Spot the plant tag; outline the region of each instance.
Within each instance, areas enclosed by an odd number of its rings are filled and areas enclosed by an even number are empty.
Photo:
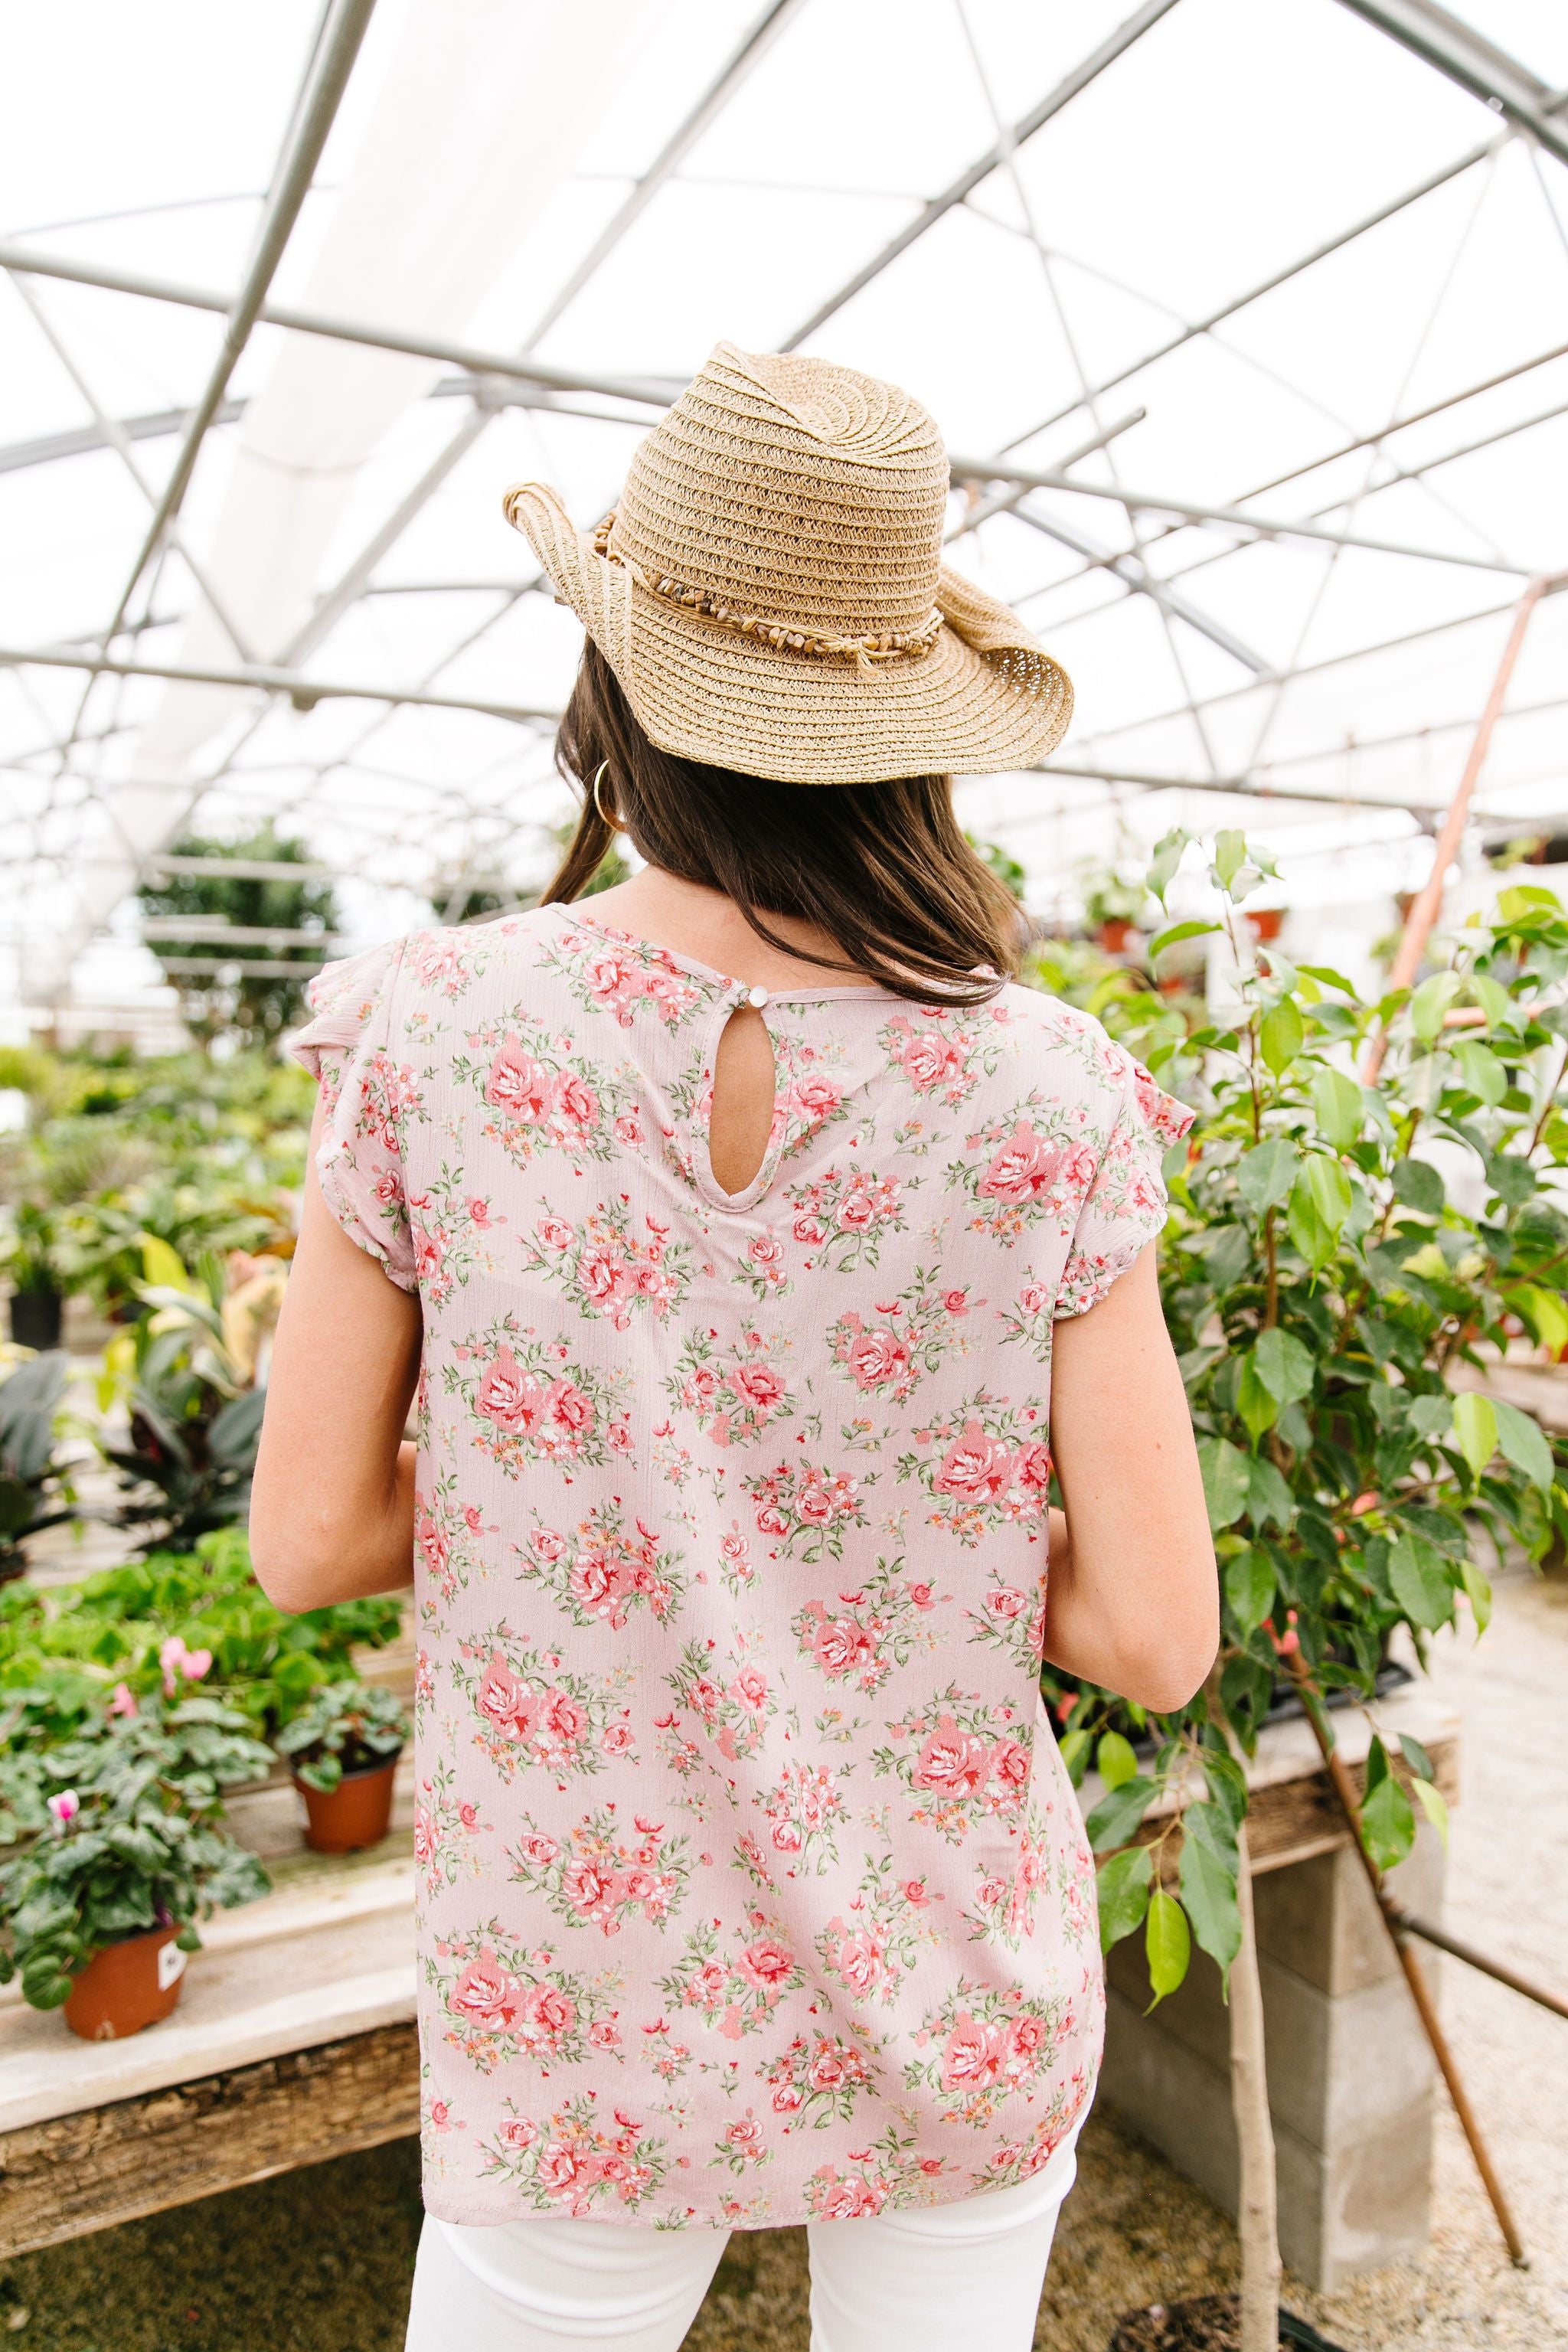
[[[189,1955],[176,1942],[172,1941],[160,1948],[157,1957],[157,1980],[160,1992],[166,1990],[182,1978],[184,1973]]]

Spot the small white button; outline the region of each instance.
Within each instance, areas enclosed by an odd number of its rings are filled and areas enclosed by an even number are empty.
[[[747,992],[746,1002],[752,1008],[760,1010],[769,1003],[769,992],[762,985],[754,985]]]

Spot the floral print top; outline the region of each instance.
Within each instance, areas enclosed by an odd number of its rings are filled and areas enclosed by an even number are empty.
[[[320,1179],[336,1217],[424,1309],[416,1573],[418,1936],[426,2208],[469,2224],[549,2211],[656,2224],[774,2225],[952,2200],[1015,2181],[1044,2163],[1091,2096],[1103,2017],[1092,1864],[1072,1790],[1037,1696],[1045,1606],[1052,1319],[1091,1307],[1162,1226],[1162,1156],[1191,1120],[1089,1017],[1014,984],[978,1008],[916,1004],[873,988],[813,988],[766,999],[778,1092],[763,1164],[741,1194],[718,1189],[706,1150],[715,1045],[745,986],[558,905],[475,928],[432,930],[322,971],[296,1051],[329,1092]]]

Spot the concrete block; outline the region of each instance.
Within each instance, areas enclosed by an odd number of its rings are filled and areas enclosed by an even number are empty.
[[[1357,1856],[1347,1847],[1256,1876],[1254,1900],[1260,1953],[1271,1957],[1332,1997],[1401,1975],[1399,1965]],[[1389,1879],[1391,1891],[1414,1912],[1437,1920],[1441,1915],[1444,1857],[1440,1839],[1429,1824],[1422,1823],[1412,1854]]]
[[[1281,2248],[1288,2264],[1310,2284],[1328,2292],[1361,2271],[1420,2252],[1428,2229],[1434,2066],[1402,1973],[1353,1853],[1318,1855],[1255,1880],[1271,2109],[1276,2137]],[[1140,1940],[1129,1938],[1110,1955],[1104,2095],[1226,2210],[1237,2210],[1237,2159],[1228,2069],[1228,2020],[1213,1962],[1196,1952],[1185,1984],[1153,2010]],[[1428,1916],[1441,1916],[1442,1847],[1425,1833],[1401,1875],[1401,1898]]]

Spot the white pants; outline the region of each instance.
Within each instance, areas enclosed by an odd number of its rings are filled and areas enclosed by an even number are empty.
[[[678,2352],[723,2252],[730,2232],[709,2226],[679,2231],[544,2215],[511,2224],[478,2227],[425,2220],[416,2271],[405,2352],[580,2352],[583,2346],[614,2347],[614,2352]],[[1058,2213],[1076,2175],[1075,2134],[1037,2175],[1010,2187],[943,2205],[809,2225],[811,2352],[1029,2352]]]

